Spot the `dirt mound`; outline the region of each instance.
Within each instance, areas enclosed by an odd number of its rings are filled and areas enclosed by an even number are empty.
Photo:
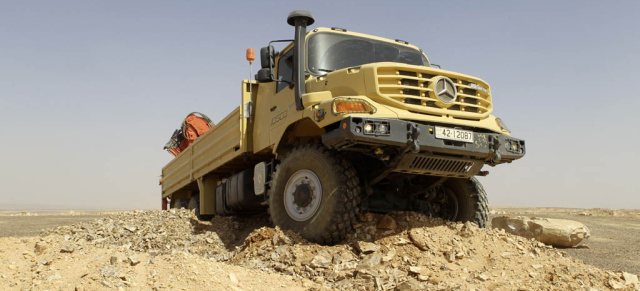
[[[72,245],[80,245],[88,243],[97,247],[118,247],[137,252],[148,252],[153,255],[166,254],[173,254],[184,251],[201,255],[210,256],[228,252],[225,242],[231,242],[237,240],[235,231],[240,229],[240,225],[229,217],[218,217],[210,224],[200,223],[191,212],[184,210],[171,210],[166,212],[156,211],[139,211],[119,213],[109,218],[103,218],[91,222],[59,227],[44,231],[41,235],[45,241],[56,240],[50,235],[61,235]]]
[[[304,240],[294,233],[269,226],[268,217],[217,217],[211,222],[198,222],[190,211],[183,210],[139,211],[119,213],[108,218],[47,230],[38,238],[10,241],[16,250],[0,252],[8,264],[0,267],[0,285],[15,288],[87,288],[160,289],[181,287],[189,289],[218,287],[228,289],[279,289],[283,288],[391,290],[454,289],[470,290],[475,289],[584,289],[591,287],[598,289],[639,289],[632,274],[606,271],[585,264],[541,243],[490,229],[479,229],[473,224],[452,223],[413,213],[397,213],[386,215],[367,214],[360,216],[356,230],[344,243],[333,246],[321,246]],[[30,246],[27,250],[20,250],[21,243]]]
[[[397,213],[388,215],[377,215],[367,214],[363,216],[355,234],[350,237],[346,243],[334,246],[320,246],[306,242],[277,229],[263,228],[256,231],[250,236],[251,241],[243,246],[230,261],[249,268],[271,269],[301,278],[307,278],[328,287],[343,289],[387,290],[396,288],[403,290],[460,289],[464,290],[479,289],[517,289],[521,287],[532,287],[544,289],[581,289],[592,287],[601,289],[615,287],[634,288],[627,284],[622,273],[606,272],[568,257],[565,253],[548,247],[538,242],[507,234],[502,231],[479,229],[473,224],[452,223],[413,213]]]

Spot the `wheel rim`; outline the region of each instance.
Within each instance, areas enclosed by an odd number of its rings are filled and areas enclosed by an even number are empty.
[[[444,191],[439,191],[435,198],[432,200],[433,206],[433,210],[437,216],[446,220],[454,221],[458,215],[459,205],[457,198],[454,192],[449,189],[445,189]]]
[[[318,210],[322,200],[322,186],[318,177],[316,174],[309,170],[304,169],[298,171],[291,176],[287,182],[284,193],[284,203],[285,209],[290,218],[296,221],[305,221],[311,218]]]

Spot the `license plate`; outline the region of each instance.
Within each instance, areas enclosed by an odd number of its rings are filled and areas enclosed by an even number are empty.
[[[471,131],[443,127],[439,127],[435,126],[435,137],[439,139],[443,139],[459,141],[473,143],[474,139],[473,132]]]

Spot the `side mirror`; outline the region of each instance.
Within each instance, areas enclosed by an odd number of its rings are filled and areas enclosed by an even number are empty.
[[[265,47],[261,48],[260,52],[261,60],[261,68],[273,68],[274,66],[274,57],[277,53],[271,44],[270,46]]]
[[[261,48],[260,52],[261,62],[261,68],[258,72],[255,77],[257,81],[262,82],[270,82],[275,81],[275,75],[273,69],[275,66],[275,55],[278,53],[270,44],[269,46]]]
[[[260,69],[255,76],[255,79],[259,82],[270,82],[274,81],[273,75],[272,74],[272,70],[267,68],[262,68],[264,69]]]

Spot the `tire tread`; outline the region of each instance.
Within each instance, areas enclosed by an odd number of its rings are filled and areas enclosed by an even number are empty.
[[[315,152],[325,157],[328,164],[335,170],[337,177],[337,184],[344,185],[342,193],[336,197],[337,201],[332,213],[327,215],[331,215],[330,221],[327,227],[314,237],[305,237],[309,240],[318,243],[331,245],[341,242],[349,233],[353,232],[356,221],[356,214],[360,200],[360,191],[359,180],[355,170],[351,164],[347,159],[341,157],[336,153],[316,144],[308,144],[293,149],[282,161],[283,164],[288,162],[296,156],[310,151]],[[276,184],[279,178],[281,172],[279,164],[275,168],[275,172],[272,178],[269,193],[270,197],[275,194]],[[270,216],[274,224],[278,224],[279,217],[277,213],[272,213],[274,208],[269,206]]]

